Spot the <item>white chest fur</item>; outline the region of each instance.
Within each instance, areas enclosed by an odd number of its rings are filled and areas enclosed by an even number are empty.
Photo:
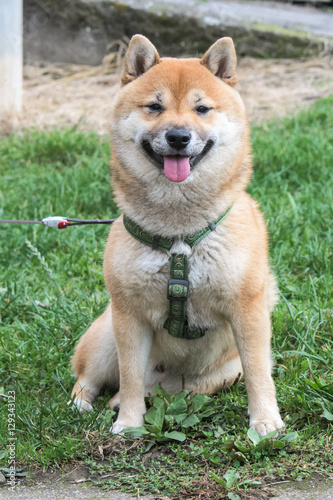
[[[126,294],[135,307],[140,307],[140,312],[155,329],[161,328],[168,315],[167,284],[170,274],[170,253],[176,253],[187,254],[189,261],[189,296],[187,304],[187,312],[189,323],[194,326],[210,328],[218,325],[221,320],[226,304],[234,294],[245,264],[244,260],[230,251],[224,228],[218,228],[215,232],[210,234],[196,246],[192,248],[187,244],[179,240],[175,242],[169,253],[154,250],[138,241],[130,238],[128,247],[117,248],[113,256],[114,261],[113,268],[116,272],[118,278],[122,283],[126,283]]]

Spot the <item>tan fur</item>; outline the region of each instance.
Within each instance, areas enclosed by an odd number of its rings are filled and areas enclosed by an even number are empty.
[[[159,384],[173,394],[184,387],[193,393],[213,393],[230,384],[244,371],[249,403],[250,424],[261,435],[283,426],[277,406],[271,371],[270,346],[270,314],[277,297],[275,280],[269,270],[266,226],[257,205],[245,192],[252,170],[248,128],[244,106],[234,86],[236,82],[236,59],[231,39],[221,39],[212,46],[202,59],[160,59],[156,50],[146,38],[136,35],[132,40],[126,57],[121,89],[115,101],[112,124],[112,164],[113,186],[118,204],[125,214],[151,234],[176,238],[171,252],[186,253],[189,258],[190,294],[188,304],[188,318],[191,325],[208,328],[206,335],[198,340],[176,339],[162,327],[169,313],[166,289],[170,271],[170,254],[154,250],[133,238],[125,229],[121,217],[112,226],[105,251],[104,274],[112,302],[103,315],[97,319],[81,339],[75,351],[72,365],[79,378],[71,394],[79,408],[88,409],[103,385],[120,386],[119,392],[110,402],[111,408],[120,405],[119,417],[111,430],[119,434],[125,427],[142,425],[145,411],[144,395],[153,391],[154,385]],[[215,143],[183,182],[171,182],[149,157],[141,145],[146,139],[159,155],[166,151],[165,132],[175,127],[192,131],[188,157],[198,155],[209,139]],[[232,205],[232,211],[215,230],[193,249],[184,242],[184,237],[205,227]],[[163,113],[152,112],[147,106],[154,102],[162,103]],[[212,109],[202,116],[195,110],[200,104]]]

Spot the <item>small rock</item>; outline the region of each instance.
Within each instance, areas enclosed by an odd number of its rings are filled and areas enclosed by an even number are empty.
[[[1,470],[0,473],[0,484],[2,484],[6,482],[5,476],[1,473]]]

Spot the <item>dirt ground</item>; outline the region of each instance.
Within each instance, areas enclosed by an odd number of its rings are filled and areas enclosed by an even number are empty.
[[[0,133],[8,134],[14,131],[19,132],[26,128],[46,129],[56,126],[70,127],[78,124],[78,129],[92,129],[101,134],[108,134],[109,115],[113,97],[119,86],[119,71],[104,63],[104,65],[95,67],[60,64],[42,66],[24,66],[24,107],[22,116],[13,123],[8,120],[0,120]],[[247,58],[240,60],[238,68],[238,88],[246,104],[250,121],[257,122],[290,113],[308,105],[317,99],[333,93],[333,58],[326,57],[307,60],[262,60]]]

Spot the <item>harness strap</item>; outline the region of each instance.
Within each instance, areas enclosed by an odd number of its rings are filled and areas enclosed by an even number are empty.
[[[187,243],[192,247],[196,245],[204,238],[209,234],[216,229],[216,227],[229,213],[232,207],[231,207],[217,219],[212,223],[209,223],[205,228],[198,232],[188,236],[185,238],[185,242]]]
[[[205,333],[202,329],[196,328],[189,328],[187,318],[187,301],[189,292],[188,269],[188,256],[184,254],[172,254],[170,264],[170,277],[168,284],[167,297],[169,301],[169,316],[163,326],[172,336],[179,338],[194,339],[202,337]]]
[[[180,254],[172,253],[170,261],[170,278],[168,282],[167,297],[169,301],[169,315],[163,326],[167,330],[169,334],[177,338],[192,339],[197,339],[205,336],[205,330],[200,328],[189,328],[187,316],[187,302],[190,288],[188,278],[188,256],[185,254]],[[161,250],[167,253],[170,251],[174,242],[174,238],[169,238],[158,236],[154,236],[144,230],[138,225],[124,215],[123,222],[126,229],[134,238],[156,250]],[[232,207],[231,207],[216,220],[202,230],[186,237],[184,241],[192,248],[210,233],[215,230],[217,225],[227,216]]]
[[[126,216],[124,214],[123,218],[123,222],[126,229],[132,236],[140,241],[145,244],[151,247],[155,250],[161,250],[166,252],[170,251],[171,248],[174,242],[174,238],[169,238],[158,236],[154,236],[149,233],[145,231],[138,225],[132,221]]]

